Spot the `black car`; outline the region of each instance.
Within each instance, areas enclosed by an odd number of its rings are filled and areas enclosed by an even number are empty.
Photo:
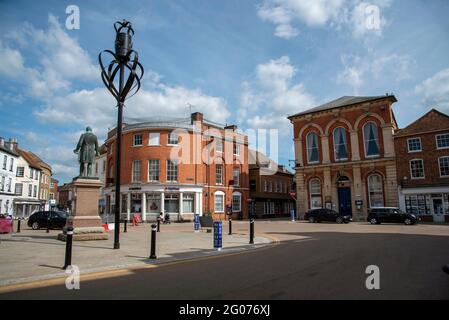
[[[331,222],[335,222],[340,224],[343,223],[349,223],[352,219],[352,217],[347,215],[344,216],[333,210],[327,209],[316,209],[308,211],[305,215],[305,220],[307,220],[312,223],[317,222],[326,221]]]
[[[418,223],[418,219],[415,215],[402,212],[399,208],[389,208],[383,207],[385,208],[374,208],[370,210],[368,216],[367,221],[374,225],[374,224],[389,223],[403,223],[407,225],[412,225]]]
[[[66,225],[67,215],[64,211],[38,211],[31,215],[28,220],[28,226],[32,228],[33,230],[37,230],[41,228],[47,228],[47,223],[49,223],[49,229],[62,229]]]

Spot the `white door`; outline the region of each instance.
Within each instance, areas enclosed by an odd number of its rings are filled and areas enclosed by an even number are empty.
[[[434,217],[433,215],[434,222],[444,222],[443,207],[443,199],[441,198],[433,198],[432,201],[433,213]]]

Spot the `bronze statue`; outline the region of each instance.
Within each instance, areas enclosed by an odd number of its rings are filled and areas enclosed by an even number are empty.
[[[88,126],[85,133],[81,135],[78,143],[74,153],[78,154],[78,160],[80,164],[80,172],[79,177],[92,177],[92,165],[94,162],[96,156],[100,156],[98,142],[96,135],[92,133],[92,129]],[[85,172],[86,168],[85,166],[87,163],[87,172]]]

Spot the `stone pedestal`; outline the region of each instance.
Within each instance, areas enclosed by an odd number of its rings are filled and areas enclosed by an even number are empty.
[[[66,228],[70,226],[74,228],[73,241],[99,240],[107,240],[108,236],[101,224],[101,219],[98,214],[99,190],[103,185],[98,178],[77,177],[73,179],[73,186],[72,213],[67,220]],[[62,233],[58,235],[58,239],[65,241],[66,235]]]

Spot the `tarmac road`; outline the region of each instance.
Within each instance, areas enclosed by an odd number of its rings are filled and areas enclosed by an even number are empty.
[[[0,293],[0,300],[7,299],[222,299],[226,300],[247,299],[449,299],[449,276],[442,271],[442,266],[449,263],[449,236],[445,235],[394,233],[383,233],[389,226],[372,226],[372,232],[350,232],[359,228],[370,228],[371,226],[353,226],[310,227],[306,224],[281,228],[275,224],[266,224],[258,229],[283,239],[280,243],[260,249],[237,254],[219,256],[197,260],[178,262],[150,268],[132,270],[109,277],[93,277],[81,281],[80,290],[67,290],[64,283],[49,285],[23,290]],[[365,284],[367,277],[366,268],[371,265],[379,266],[380,273],[380,290],[368,290]],[[337,228],[346,228],[346,232],[336,232]],[[415,226],[413,230],[427,226]]]

